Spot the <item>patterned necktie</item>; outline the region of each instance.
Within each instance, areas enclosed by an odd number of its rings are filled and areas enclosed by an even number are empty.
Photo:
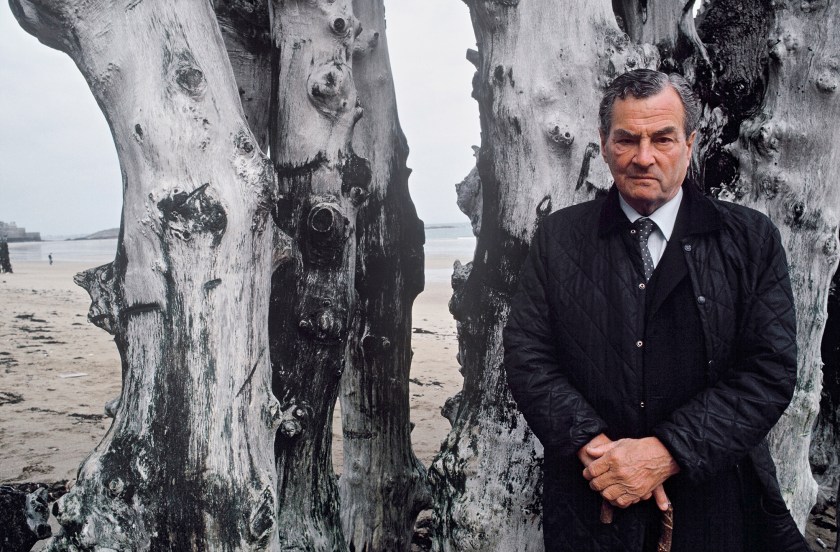
[[[632,226],[638,238],[643,262],[645,277],[646,281],[649,280],[655,268],[651,254],[648,247],[648,240],[656,225],[653,221],[646,217],[641,217],[634,222]]]

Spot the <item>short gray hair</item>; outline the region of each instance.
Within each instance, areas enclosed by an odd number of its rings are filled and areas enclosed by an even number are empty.
[[[599,129],[603,136],[608,136],[611,128],[613,109],[616,99],[626,99],[628,94],[634,98],[639,99],[650,97],[660,93],[669,85],[678,93],[684,109],[684,129],[686,138],[696,129],[699,123],[701,112],[701,107],[699,99],[687,81],[681,76],[677,74],[669,74],[648,69],[637,69],[620,75],[607,87],[599,107]]]

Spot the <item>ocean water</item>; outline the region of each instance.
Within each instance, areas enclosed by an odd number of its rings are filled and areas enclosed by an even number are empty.
[[[37,261],[48,262],[48,256],[52,254],[54,262],[60,261],[90,263],[91,267],[111,262],[115,256],[117,245],[117,239],[90,240],[76,240],[9,243],[9,254],[13,269],[16,261],[26,262]]]
[[[101,240],[79,240],[9,243],[10,259],[14,270],[14,262],[48,262],[48,255],[52,254],[54,262],[76,262],[89,263],[92,268],[113,261],[117,246],[117,239],[103,239]],[[453,223],[451,224],[429,225],[426,229],[425,253],[428,258],[439,257],[457,258],[464,264],[472,260],[476,242],[469,223]],[[452,269],[431,268],[427,267],[425,273],[427,282],[449,282]]]

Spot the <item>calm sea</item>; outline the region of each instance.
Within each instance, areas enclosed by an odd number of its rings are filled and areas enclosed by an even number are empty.
[[[54,262],[63,261],[89,263],[91,267],[107,263],[113,260],[117,245],[117,239],[104,239],[100,240],[79,240],[9,243],[10,259],[14,269],[14,263],[18,261],[39,261],[48,262],[48,255],[52,254]],[[469,223],[454,223],[450,224],[429,225],[426,229],[425,253],[427,257],[444,257],[456,258],[465,264],[472,259],[476,241]],[[451,269],[434,269],[426,268],[426,281],[450,281]]]

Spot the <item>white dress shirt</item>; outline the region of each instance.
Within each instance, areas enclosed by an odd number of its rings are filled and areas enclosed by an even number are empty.
[[[670,239],[675,223],[679,208],[683,195],[683,189],[680,187],[676,195],[667,202],[654,211],[648,218],[656,224],[656,227],[648,239],[648,247],[655,268],[659,262]],[[632,223],[643,216],[630,206],[619,193],[619,200],[621,208],[624,213]]]

